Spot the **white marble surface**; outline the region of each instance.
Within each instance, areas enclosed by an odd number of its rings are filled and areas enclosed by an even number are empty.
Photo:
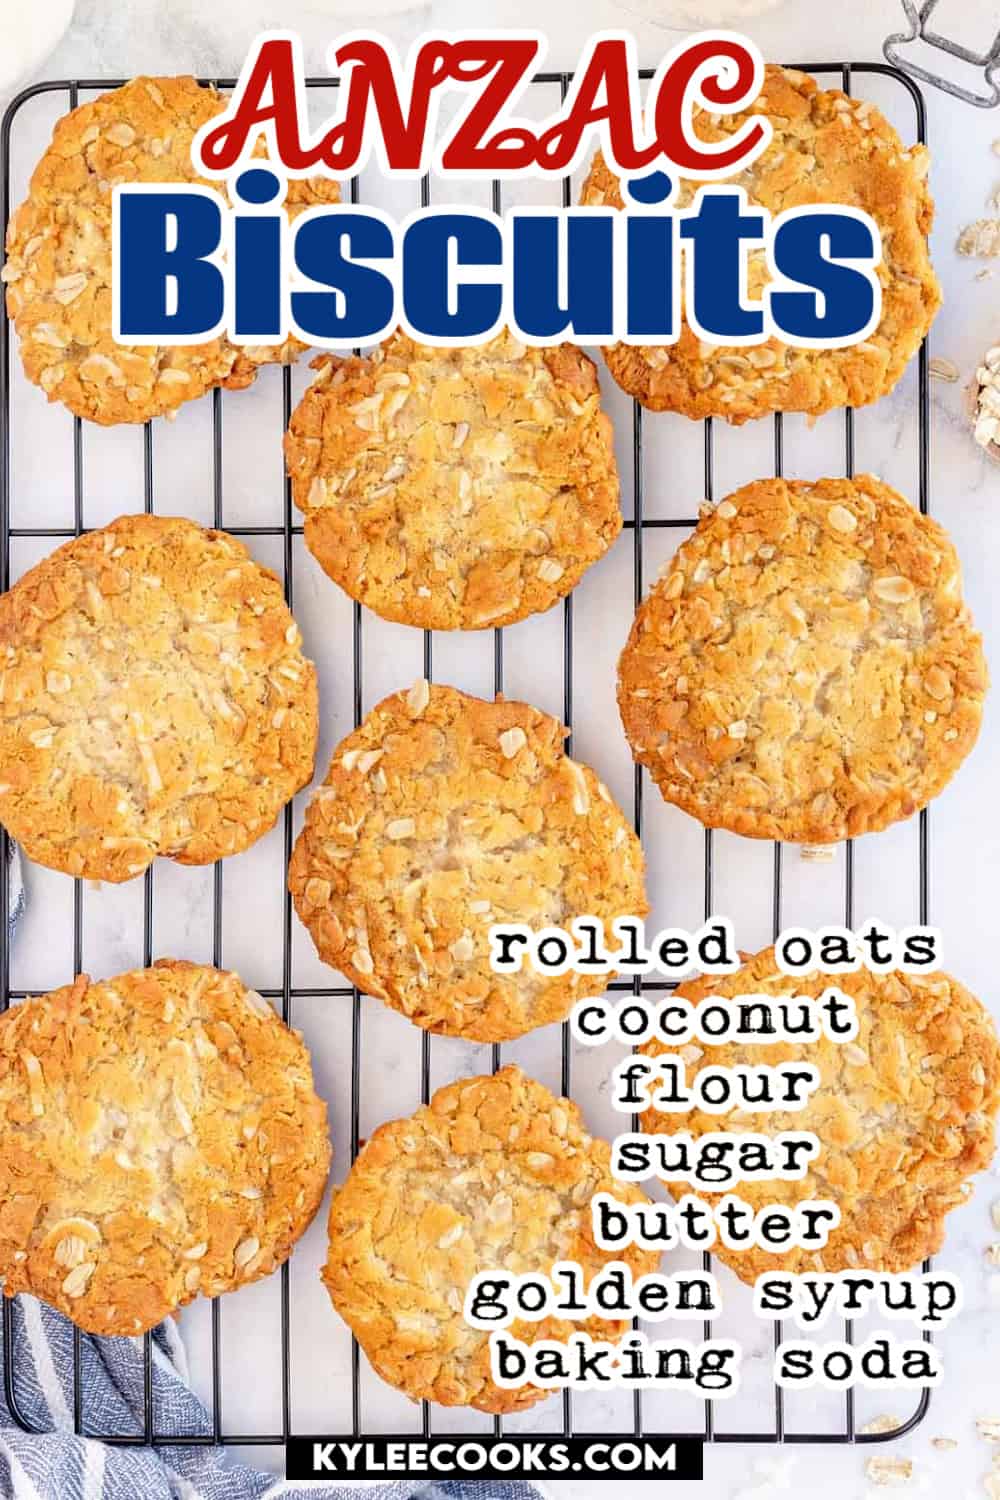
[[[980,1178],[973,1200],[952,1217],[942,1265],[964,1276],[967,1311],[942,1341],[948,1376],[919,1432],[890,1448],[917,1461],[913,1489],[927,1495],[980,1496],[992,1453],[975,1435],[975,1416],[1000,1414],[995,1340],[1000,1314],[1000,1275],[984,1263],[1000,1174]],[[253,33],[277,13],[259,0],[129,0],[79,0],[72,29],[39,75],[107,77],[145,71],[234,72]],[[1000,739],[994,703],[979,749],[932,812],[932,917],[945,929],[945,962],[996,1008],[996,893],[1000,886],[1000,823],[993,771]],[[948,301],[932,335],[934,352],[955,360],[966,376],[1000,329],[1000,279],[976,280],[977,267],[952,253],[957,229],[981,213],[1000,176],[990,143],[1000,135],[1000,115],[977,112],[932,94],[928,99],[938,215],[933,244]],[[933,384],[932,510],[951,528],[964,559],[968,592],[994,661],[999,661],[1000,478],[967,437],[960,386]],[[631,774],[613,703],[613,664],[631,615],[631,538],[628,534],[579,589],[576,613],[575,752],[595,764],[627,806]],[[324,1234],[317,1224],[297,1252],[292,1266],[292,1416],[298,1430],[345,1430],[350,1422],[349,1343],[316,1278]],[[840,1449],[718,1448],[708,1451],[706,1485],[673,1487],[681,1497],[867,1496],[862,1452]],[[277,1279],[223,1301],[223,1420],[227,1431],[274,1430],[280,1422]],[[268,372],[253,391],[224,397],[226,524],[281,523],[280,377]],[[281,984],[282,848],[280,831],[225,866],[224,961],[261,988]],[[878,59],[882,39],[902,15],[896,0],[844,0],[835,8],[788,0],[780,11],[748,27],[769,55],[789,60]],[[19,384],[15,399],[14,523],[66,525],[71,521],[71,429],[64,415]],[[350,606],[296,547],[295,608],[321,673],[323,724],[319,766],[351,721]],[[694,925],[702,916],[701,829],[650,795],[645,823],[655,921]],[[418,1102],[420,1039],[412,1027],[374,1002],[365,1002],[362,1131]],[[156,507],[211,519],[211,416],[206,402],[155,430]],[[71,888],[61,877],[30,870],[31,908],[14,956],[14,984],[45,989],[70,977]],[[912,823],[860,842],[856,851],[857,911],[901,922],[916,919],[916,827]],[[702,493],[701,432],[678,418],[647,421],[647,514],[690,514]],[[339,1177],[348,1161],[350,1017],[346,1001],[298,1000],[294,1014],[316,1056],[319,1087],[330,1101]],[[770,848],[723,836],[716,840],[716,908],[734,916],[742,946],[760,945],[770,936]],[[211,957],[210,874],[163,863],[157,870],[153,950],[196,958]],[[596,0],[495,0],[476,8],[477,20],[495,25],[542,24],[551,36],[551,61],[568,66],[592,29],[628,23],[627,8]],[[138,432],[85,431],[85,521],[95,525],[142,503],[142,441]],[[911,373],[893,397],[857,418],[857,461],[915,496],[915,381]],[[85,891],[84,964],[93,973],[112,973],[142,958],[142,890],[140,886]],[[506,632],[506,690],[561,712],[561,623],[559,611]],[[765,1334],[747,1320],[746,1295],[722,1272],[727,1309],[720,1326],[748,1339],[744,1394],[717,1409],[718,1428],[767,1427],[771,1420]],[[832,865],[808,865],[788,850],[784,919],[804,923],[839,919],[843,907],[844,851]],[[365,619],[366,706],[421,671],[418,633]],[[786,422],[786,470],[800,476],[843,470],[842,419],[834,414],[809,431],[797,418]],[[492,688],[492,639],[437,637],[434,674],[475,692]],[[770,469],[770,430],[760,425],[718,434],[718,492]],[[374,10],[287,0],[280,20],[303,31],[313,68],[335,31]],[[59,107],[51,96],[23,109],[14,134],[16,190],[20,188]],[[602,1081],[613,1057],[593,1053],[575,1058],[574,1091],[597,1129],[613,1128]],[[372,1431],[414,1429],[417,1412],[364,1371],[364,1411]],[[486,1050],[438,1039],[432,1046],[434,1084],[489,1065]],[[461,25],[470,7],[447,0],[383,23],[402,41],[427,25]],[[553,1030],[504,1051],[552,1083],[558,1081],[558,1034]],[[788,1399],[788,1428],[838,1426],[838,1399],[798,1397]],[[628,1430],[630,1402],[589,1398],[578,1406],[581,1427]],[[208,1311],[199,1307],[183,1321],[197,1378],[207,1380]],[[698,1425],[701,1409],[688,1400],[652,1399],[650,1426]],[[331,981],[296,928],[292,983],[309,986]],[[630,503],[631,453],[627,406],[611,388],[607,399],[618,424],[626,509]],[[906,1414],[914,1402],[858,1394],[859,1422],[884,1411]],[[872,91],[910,134],[913,120],[899,91],[880,82]],[[655,63],[671,35],[637,22],[642,62]],[[484,1420],[435,1410],[435,1431],[486,1429]],[[539,1430],[559,1421],[543,1406],[511,1426]],[[663,559],[669,536],[649,537],[648,577]],[[596,1484],[552,1484],[560,1497],[600,1492]],[[967,0],[942,0],[941,13],[976,18]],[[18,544],[13,563],[19,571],[39,553],[36,544]],[[261,540],[253,550],[280,566],[280,542]],[[959,1440],[953,1453],[932,1448],[936,1435]],[[256,1458],[277,1467],[281,1452],[267,1449]]]

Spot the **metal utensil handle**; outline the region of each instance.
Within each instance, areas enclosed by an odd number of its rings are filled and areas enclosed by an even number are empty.
[[[918,9],[917,0],[901,0],[910,28],[909,32],[897,32],[887,37],[883,51],[888,61],[913,77],[940,89],[966,102],[981,108],[992,108],[1000,103],[1000,82],[995,75],[1000,69],[1000,30],[987,53],[977,53],[954,40],[930,29],[929,23],[940,0],[926,0]],[[921,40],[929,46],[982,70],[988,92],[980,93],[933,72],[909,58],[901,49]]]

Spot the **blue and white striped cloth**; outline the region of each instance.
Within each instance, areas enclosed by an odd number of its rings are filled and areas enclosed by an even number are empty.
[[[368,1500],[458,1500],[539,1500],[540,1491],[529,1484],[510,1482],[416,1486],[410,1483],[352,1485],[290,1484],[231,1461],[223,1448],[209,1445],[121,1446],[74,1435],[74,1348],[72,1324],[55,1311],[31,1297],[21,1296],[11,1302],[13,1408],[0,1386],[0,1495],[5,1500],[276,1500],[293,1492],[319,1500],[338,1500],[361,1489]],[[81,1336],[80,1388],[84,1431],[122,1436],[144,1434],[145,1365],[142,1339]],[[169,1319],[153,1333],[152,1391],[156,1433],[178,1435],[209,1434],[212,1428],[206,1410],[190,1388],[185,1351],[174,1321]],[[8,934],[12,939],[25,902],[19,853],[10,843]]]
[[[68,1320],[35,1299],[21,1296],[12,1303],[15,1420],[5,1397],[0,1402],[0,1494],[13,1500],[273,1500],[292,1493],[327,1500],[357,1492],[357,1486],[308,1484],[289,1485],[270,1474],[231,1462],[222,1448],[210,1446],[117,1446],[74,1435],[73,1329]],[[81,1384],[84,1424],[90,1431],[142,1436],[144,1428],[144,1360],[142,1339],[101,1338],[81,1337]],[[173,1320],[167,1320],[153,1335],[152,1391],[157,1433],[195,1434],[211,1432],[207,1411],[190,1389],[184,1348]],[[460,1497],[472,1500],[538,1500],[539,1491],[526,1483],[495,1482],[418,1487],[405,1483],[364,1485],[365,1500],[409,1500],[418,1493],[427,1500]]]

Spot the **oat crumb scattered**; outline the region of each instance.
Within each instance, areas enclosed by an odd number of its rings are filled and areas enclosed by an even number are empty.
[[[993,257],[1000,256],[1000,218],[981,218],[966,226],[959,235],[956,248],[960,255],[971,257]]]
[[[952,383],[959,381],[960,371],[954,361],[936,356],[929,361],[929,372],[932,377]]]
[[[836,844],[802,844],[800,848],[800,858],[805,861],[819,863],[830,863],[836,859]]]
[[[879,1455],[869,1458],[865,1464],[865,1474],[872,1484],[882,1487],[900,1487],[909,1484],[913,1476],[913,1460]]]
[[[1000,346],[994,346],[987,350],[976,372],[978,387],[974,425],[974,436],[977,443],[987,449],[997,443],[1000,436]]]
[[[859,1432],[863,1435],[881,1434],[897,1430],[901,1424],[900,1419],[892,1414],[880,1414],[861,1427]]]

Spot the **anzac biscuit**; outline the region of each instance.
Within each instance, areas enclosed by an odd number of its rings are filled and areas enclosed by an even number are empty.
[[[588,1281],[610,1260],[624,1261],[636,1277],[656,1271],[658,1255],[631,1246],[615,1254],[595,1246],[589,1205],[596,1194],[605,1192],[624,1204],[647,1201],[639,1188],[617,1182],[611,1174],[609,1145],[588,1135],[577,1107],[509,1066],[494,1075],[462,1080],[441,1089],[413,1117],[381,1125],[367,1142],[330,1207],[330,1252],[322,1275],[336,1309],[347,1322],[379,1376],[411,1397],[501,1414],[522,1410],[550,1393],[535,1386],[501,1389],[491,1379],[488,1333],[471,1327],[462,1316],[466,1290],[477,1272],[548,1273],[557,1261],[577,1261]],[[576,1323],[550,1317],[538,1322],[514,1321],[509,1334],[527,1344],[542,1339],[563,1341],[577,1331],[611,1342],[628,1332],[629,1323],[598,1319]]]
[[[190,77],[138,78],[73,110],[57,123],[51,144],[32,175],[28,196],[9,222],[3,279],[7,282],[7,308],[20,337],[23,365],[28,378],[79,416],[105,425],[146,420],[169,413],[215,386],[237,389],[251,385],[261,364],[294,359],[303,346],[294,340],[271,346],[233,345],[224,337],[186,346],[124,346],[112,340],[111,273],[112,187],[122,183],[205,183],[194,172],[190,151],[194,134],[225,107],[223,96]],[[292,216],[313,204],[338,201],[337,184],[324,180],[292,180],[286,198]]]
[[[0,1265],[7,1297],[23,1292],[41,1297],[91,1333],[133,1335],[151,1327],[200,1293],[213,1297],[270,1273],[282,1263],[319,1209],[330,1159],[325,1106],[314,1092],[308,1052],[265,1001],[232,974],[193,964],[168,961],[94,984],[85,976],[46,996],[17,1005],[0,1017]]]
[[[293,415],[284,446],[295,502],[305,516],[305,541],[325,571],[353,597],[387,619],[430,629],[475,629],[506,625],[549,607],[568,593],[618,536],[621,523],[611,425],[602,409],[594,364],[576,347],[526,348],[507,334],[479,348],[429,348],[398,334],[366,359],[316,360],[320,374]]]
[[[821,844],[876,830],[913,813],[941,791],[976,742],[987,683],[981,643],[963,602],[958,557],[943,529],[873,477],[807,483],[773,479],[746,485],[701,520],[640,607],[619,665],[619,706],[635,758],[647,767],[665,797],[708,825],[752,836]]]
[[[272,826],[279,811],[312,774],[318,726],[315,668],[301,653],[301,639],[276,575],[256,564],[239,541],[184,519],[137,514],[69,542],[24,575],[0,601],[0,819],[33,860],[76,876],[120,882],[141,874],[159,853],[189,864],[203,864],[245,849]]]
[[[865,341],[848,348],[790,348],[775,338],[749,349],[704,343],[683,320],[678,343],[668,346],[614,345],[605,350],[609,370],[622,388],[650,409],[675,411],[693,418],[720,416],[735,424],[776,411],[804,412],[815,416],[836,407],[869,405],[891,391],[921,344],[940,305],[942,296],[927,253],[934,208],[928,189],[929,156],[923,145],[904,149],[896,132],[870,102],[847,98],[840,90],[822,90],[804,73],[769,66],[763,92],[748,113],[768,116],[774,137],[759,158],[727,184],[745,188],[750,203],[776,213],[792,208],[831,202],[867,211],[881,232],[884,257],[877,270],[882,292],[881,322]],[[621,184],[599,154],[583,188],[583,203],[622,207]],[[697,112],[696,132],[709,143],[727,139],[746,121],[747,113],[723,117]],[[749,253],[747,294],[755,302],[770,278],[762,251]],[[689,205],[701,184],[682,180],[675,205]]]
[[[879,973],[863,969],[836,976],[836,986],[854,1001],[860,1029],[854,1041],[764,1044],[739,1042],[701,1049],[693,1043],[674,1052],[658,1041],[642,1046],[647,1056],[681,1056],[689,1086],[701,1068],[813,1063],[821,1080],[803,1109],[766,1113],[642,1113],[642,1128],[651,1133],[690,1132],[695,1138],[713,1132],[814,1132],[821,1148],[801,1180],[741,1182],[732,1190],[756,1210],[772,1204],[792,1206],[805,1200],[829,1200],[839,1207],[841,1219],[823,1250],[792,1249],[778,1255],[761,1249],[736,1250],[717,1245],[712,1252],[748,1283],[764,1272],[908,1271],[942,1246],[946,1214],[967,1198],[969,1176],[988,1167],[994,1151],[994,1121],[1000,1102],[1000,1050],[993,1022],[981,1003],[946,973]],[[824,973],[790,976],[778,972],[773,949],[767,949],[734,974],[685,982],[676,993],[695,1004],[709,996],[821,997],[832,979]],[[719,1198],[700,1189],[698,1194],[713,1203]]]
[[[595,992],[595,979],[571,972],[554,977],[535,974],[525,962],[521,972],[499,975],[490,968],[489,929],[493,923],[524,923],[535,930],[588,914],[609,923],[614,917],[646,913],[641,845],[595,772],[564,755],[562,744],[566,732],[557,720],[521,702],[485,701],[421,680],[407,693],[390,696],[335,750],[327,779],[310,806],[290,864],[289,884],[299,916],[310,931],[322,959],[426,1029],[478,1041],[500,1042],[566,1017],[577,999]]]

